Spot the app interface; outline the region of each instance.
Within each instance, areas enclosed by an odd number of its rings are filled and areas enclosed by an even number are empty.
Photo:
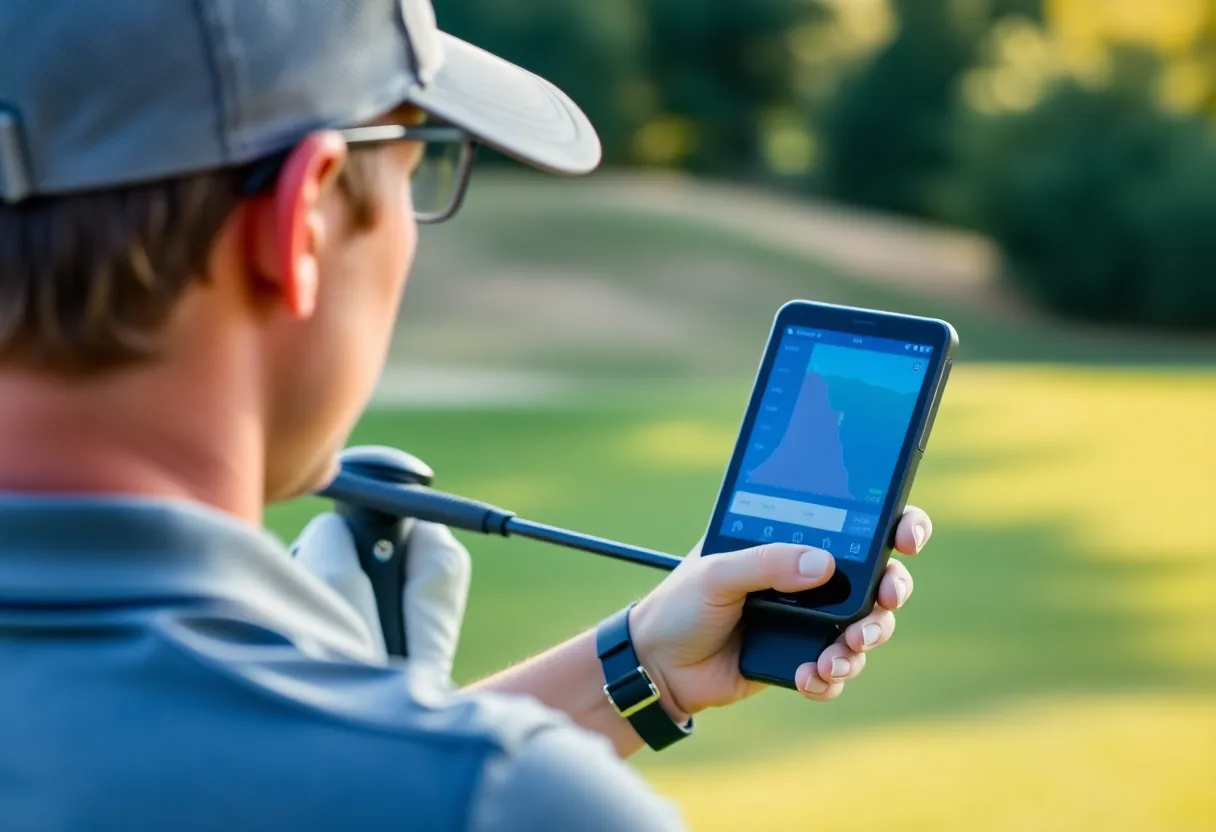
[[[864,560],[878,530],[880,515],[934,354],[931,346],[824,330],[788,326],[783,333],[746,449],[720,533],[733,538],[757,542],[793,542],[825,548],[840,559]]]

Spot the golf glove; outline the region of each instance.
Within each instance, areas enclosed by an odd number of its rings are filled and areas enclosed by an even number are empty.
[[[467,551],[446,526],[415,521],[408,537],[403,605],[408,657],[411,666],[440,674],[443,679],[449,680],[457,647],[471,579],[471,561]],[[371,583],[360,567],[353,538],[344,520],[334,513],[322,513],[309,523],[291,547],[297,561],[351,604],[364,621],[375,641],[383,648],[384,640]]]

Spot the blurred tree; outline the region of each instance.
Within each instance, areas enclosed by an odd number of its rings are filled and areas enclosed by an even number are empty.
[[[959,177],[971,199],[960,217],[994,238],[1004,251],[1013,278],[1044,304],[1070,316],[1101,321],[1216,331],[1216,145],[1210,125],[1199,115],[1168,112],[1160,106],[1159,83],[1166,66],[1159,56],[1118,47],[1109,54],[1109,74],[1100,85],[1082,75],[1053,79],[1031,107],[1007,109],[994,115],[976,113],[967,135]]]
[[[1016,280],[1053,309],[1081,318],[1184,328],[1216,329],[1216,169],[1216,151],[1211,120],[1214,85],[1210,63],[1216,11],[1208,0],[1161,0],[1152,4],[1116,0],[1046,0],[1042,24],[1011,18],[994,27],[982,45],[982,60],[962,80],[964,115],[958,133],[962,161],[949,189],[954,219],[989,234],[1001,245]]]
[[[753,176],[764,168],[762,144],[775,115],[797,111],[799,100],[792,88],[792,48],[789,36],[800,24],[822,15],[821,0],[622,0],[556,3],[549,0],[434,0],[440,24],[448,32],[490,50],[548,78],[569,93],[589,115],[604,139],[606,163],[681,167],[701,173],[723,176]]]
[[[828,197],[877,209],[916,215],[932,215],[932,190],[936,181],[952,169],[954,162],[953,136],[956,82],[975,60],[982,16],[968,20],[959,15],[960,4],[951,0],[893,0],[892,6],[897,22],[896,33],[871,59],[843,81],[817,118],[823,156],[814,182],[818,190]]]
[[[992,0],[986,9],[988,19],[993,22],[1012,16],[1016,16],[1037,21],[1042,19],[1044,13],[1043,4],[1051,0]]]
[[[634,150],[638,161],[668,164],[677,163],[695,172],[733,177],[754,176],[762,171],[764,132],[772,116],[794,109],[798,100],[791,85],[794,59],[789,33],[824,16],[823,6],[813,0],[649,0],[644,4],[647,36],[647,76],[656,88],[661,114],[656,123],[678,129],[677,140],[651,147],[644,129]]]
[[[575,100],[596,125],[604,143],[606,159],[616,163],[630,158],[636,133],[652,115],[654,104],[630,92],[646,86],[646,21],[636,0],[612,0],[608,2],[554,2],[550,0],[433,0],[441,28],[553,81]]]
[[[1111,48],[1123,45],[1139,47],[1150,51],[1163,61],[1163,70],[1157,77],[1158,93],[1164,106],[1182,112],[1206,112],[1216,115],[1216,2],[1205,0],[1045,0],[1049,30],[1069,66],[1073,68],[1109,64]]]

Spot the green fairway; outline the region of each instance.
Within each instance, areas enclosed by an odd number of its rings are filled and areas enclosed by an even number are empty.
[[[741,797],[722,784],[708,796],[696,791],[702,777],[722,777],[724,771],[751,771],[749,793],[761,772],[814,775],[820,748],[853,748],[847,737],[935,724],[974,723],[976,731],[1001,730],[984,716],[1044,700],[1076,702],[1079,715],[1093,712],[1087,701],[1119,696],[1123,712],[1151,718],[1159,696],[1208,697],[1216,690],[1216,646],[1205,609],[1216,584],[1216,520],[1191,507],[1162,505],[1170,494],[1211,492],[1211,461],[1216,454],[1216,374],[1199,372],[1162,376],[1139,372],[989,366],[964,368],[956,376],[912,499],[933,512],[938,528],[932,547],[914,567],[918,590],[894,638],[838,703],[815,706],[788,692],[770,692],[734,709],[705,715],[696,740],[641,764],[677,795],[696,794],[697,817],[709,817],[706,799],[736,806]],[[501,504],[531,517],[682,554],[703,529],[748,389],[742,382],[554,408],[436,412],[374,411],[362,422],[354,442],[406,447],[434,465],[445,488]],[[475,555],[475,581],[457,668],[461,681],[484,675],[583,628],[652,585],[659,575],[629,566],[528,542],[464,538]],[[291,536],[319,505],[306,501],[274,510],[271,525]],[[1042,744],[1017,733],[1028,761],[1066,738],[1044,735]],[[1102,748],[1080,736],[1079,763],[1098,764]],[[1151,761],[1132,756],[1122,771],[1130,779]],[[1137,444],[1123,441],[1152,418],[1155,428]],[[912,739],[893,746],[915,766]],[[1166,765],[1201,765],[1200,750]],[[1146,506],[1153,506],[1156,523],[1141,523]],[[1211,724],[1211,705],[1198,709]],[[771,828],[783,828],[775,808]],[[1095,730],[1083,719],[1076,731]]]

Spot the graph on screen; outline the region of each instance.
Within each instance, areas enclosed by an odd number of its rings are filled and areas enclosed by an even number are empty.
[[[881,503],[889,486],[924,379],[923,358],[821,344],[815,347],[788,417],[784,432],[767,457],[751,468],[746,480],[753,485],[870,503]]]

